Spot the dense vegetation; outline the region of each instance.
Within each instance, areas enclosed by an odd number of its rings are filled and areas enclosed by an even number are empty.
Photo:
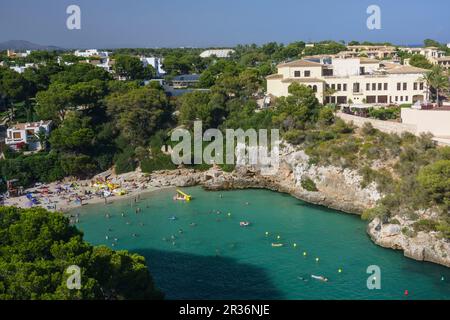
[[[124,251],[115,251],[103,246],[94,247],[83,241],[83,234],[74,227],[69,225],[69,220],[59,213],[49,212],[43,209],[21,209],[9,207],[0,207],[0,299],[18,299],[22,300],[39,299],[162,299],[163,295],[155,288],[144,258],[136,254],[130,254]],[[68,290],[67,281],[70,274],[66,272],[67,268],[72,265],[77,265],[81,271],[81,290]]]

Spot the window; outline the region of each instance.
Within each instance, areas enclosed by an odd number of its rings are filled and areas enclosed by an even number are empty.
[[[384,83],[384,90],[387,91],[388,89],[388,83]]]
[[[13,139],[20,139],[21,137],[21,133],[19,132],[13,132]]]
[[[395,101],[398,102],[398,96],[395,96]]]
[[[342,88],[341,84],[338,84],[337,87],[337,91],[341,91],[342,89]]]
[[[405,98],[405,101],[409,101],[409,97],[407,95]]]
[[[407,88],[407,83],[403,83],[403,90],[405,90],[406,92]]]
[[[310,71],[308,70],[304,72],[304,76],[306,77],[310,77]]]
[[[418,89],[418,83],[415,82],[414,85],[413,89],[414,87],[414,90],[416,90]]]
[[[372,86],[372,90],[375,91],[376,91],[376,83],[373,83]]]
[[[400,101],[404,102],[403,101],[403,96],[400,96]]]
[[[382,89],[382,83],[378,83],[378,90],[381,91]]]
[[[343,91],[347,91],[347,84],[343,84]]]
[[[401,83],[397,83],[397,90],[400,91],[401,89]]]
[[[424,90],[424,84],[422,81],[420,84],[420,90]]]
[[[317,85],[315,85],[311,88],[314,90],[312,91],[316,93],[318,90],[318,89]]]
[[[336,89],[336,85],[334,84],[331,85],[332,90],[335,90]]]
[[[337,104],[347,104],[347,97],[345,96],[338,96],[336,100]]]
[[[374,104],[372,103],[376,103],[376,96],[367,96],[366,98],[366,102],[369,103]]]
[[[385,96],[378,96],[378,103],[380,103],[387,104],[388,102],[388,96],[384,95]]]
[[[294,77],[301,77],[301,72],[299,71],[294,71]]]
[[[370,83],[367,83],[366,86],[366,90],[369,91],[370,91]]]

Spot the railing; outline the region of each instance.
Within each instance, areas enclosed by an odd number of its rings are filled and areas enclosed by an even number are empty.
[[[5,138],[5,141],[7,144],[10,143],[25,142],[25,140],[21,138]]]

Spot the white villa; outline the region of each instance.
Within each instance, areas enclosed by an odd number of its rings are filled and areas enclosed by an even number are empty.
[[[83,51],[77,50],[74,53],[75,56],[79,57],[83,57],[87,58],[92,57],[96,57],[105,58],[109,56],[109,53],[105,51],[99,51],[96,49],[88,49]]]
[[[396,56],[396,48],[393,46],[387,46],[365,45],[351,45],[347,46],[348,54],[353,54],[354,56],[359,55],[365,55],[369,58],[378,59],[383,59],[392,58]]]
[[[50,132],[51,128],[51,121],[39,121],[41,122],[27,123],[18,123],[7,129],[5,141],[6,145],[10,147],[15,150],[19,149],[21,145],[28,145],[28,149],[31,151],[38,151],[42,149],[42,147],[38,137],[39,132],[44,132],[47,136]]]
[[[162,59],[157,57],[147,57],[141,56],[140,59],[143,64],[143,66],[144,68],[149,65],[150,65],[156,70],[157,76],[162,76],[166,74],[162,67],[163,63]]]
[[[18,73],[24,73],[26,69],[31,68],[33,68],[37,66],[33,63],[27,63],[23,66],[11,66],[10,69]]]
[[[432,60],[432,63],[436,65],[438,65],[445,70],[450,70],[450,56],[445,56],[443,57],[437,58]]]
[[[445,52],[436,47],[420,47],[412,48],[404,47],[400,47],[399,49],[410,54],[417,54],[425,56],[429,61],[432,61],[433,59],[437,59],[445,56]]]
[[[267,76],[267,93],[275,97],[287,96],[289,86],[295,82],[305,85],[313,89],[320,103],[353,104],[411,104],[417,101],[424,101],[427,97],[427,89],[423,77],[428,70],[366,58],[338,58],[324,55],[278,64],[278,73]]]

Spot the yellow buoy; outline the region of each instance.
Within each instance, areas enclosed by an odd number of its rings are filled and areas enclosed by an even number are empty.
[[[342,269],[340,267],[338,270],[338,273],[342,273]]]
[[[315,259],[317,263],[318,261],[319,263],[319,258],[318,257]]]
[[[277,238],[278,239],[282,238],[278,235]]]
[[[228,213],[228,216],[231,216],[231,213]]]
[[[269,234],[269,232],[265,232],[265,235],[268,236]]]
[[[307,252],[303,252],[303,256],[307,256]]]
[[[292,245],[295,247],[297,247],[297,244],[295,243]]]

